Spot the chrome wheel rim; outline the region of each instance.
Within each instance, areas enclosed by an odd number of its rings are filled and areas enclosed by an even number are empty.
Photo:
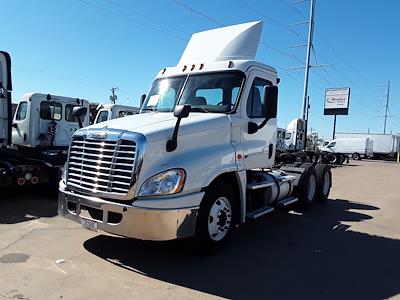
[[[311,202],[314,198],[316,186],[316,180],[314,175],[311,175],[309,178],[307,186],[307,191],[308,201],[310,201]]]
[[[220,197],[216,199],[211,207],[210,212],[208,218],[208,232],[211,239],[215,241],[219,241],[223,239],[227,234],[231,225],[232,217],[232,211],[231,206],[229,200],[225,197]]]
[[[329,193],[330,185],[330,177],[329,172],[325,172],[323,180],[323,194],[326,195]]]

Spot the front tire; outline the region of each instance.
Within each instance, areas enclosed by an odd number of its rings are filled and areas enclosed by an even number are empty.
[[[361,160],[361,157],[359,153],[353,153],[352,155],[352,159],[355,160]]]
[[[197,219],[196,229],[194,241],[195,241],[196,251],[198,251],[202,254],[209,254],[221,250],[227,243],[231,237],[234,226],[237,222],[237,197],[233,192],[231,187],[223,183],[219,183],[210,187],[206,192],[202,201]]]

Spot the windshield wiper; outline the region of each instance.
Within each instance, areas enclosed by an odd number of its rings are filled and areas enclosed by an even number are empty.
[[[143,108],[140,110],[147,111],[156,111],[155,108]]]
[[[192,107],[191,110],[193,112],[200,112],[209,113],[209,111],[202,107]]]

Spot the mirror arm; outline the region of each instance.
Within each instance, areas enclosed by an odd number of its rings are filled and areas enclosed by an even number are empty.
[[[83,126],[82,121],[80,117],[76,117],[78,121],[78,124],[80,129],[84,127]]]
[[[177,138],[180,124],[181,118],[177,118],[177,119],[173,133],[172,138],[168,140],[166,146],[166,150],[167,152],[171,152],[175,150],[177,147]]]

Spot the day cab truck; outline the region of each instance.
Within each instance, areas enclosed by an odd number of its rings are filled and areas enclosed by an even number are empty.
[[[12,90],[11,67],[11,58],[8,53],[0,51],[0,187],[7,187],[14,184],[19,186],[34,185],[51,182],[58,182],[60,170],[67,158],[67,151],[73,134],[80,126],[89,125],[85,118],[77,119],[71,116],[75,107],[87,109],[89,103],[85,100],[37,93],[25,94],[17,106],[13,120],[12,113]]]
[[[140,112],[140,108],[138,107],[129,106],[116,104],[110,103],[112,104],[107,104],[101,105],[99,109],[98,110],[94,123],[98,123],[111,120],[114,119],[132,115],[137,114]]]
[[[332,185],[330,167],[324,164],[303,163],[284,165],[278,169],[273,169],[276,146],[277,124],[278,77],[275,69],[254,60],[262,28],[262,22],[251,22],[197,33],[192,36],[177,66],[161,69],[156,78],[144,102],[139,114],[96,124],[76,131],[72,139],[68,159],[59,188],[58,213],[66,218],[80,223],[88,229],[101,230],[117,235],[146,240],[169,240],[193,237],[193,241],[204,251],[218,250],[225,245],[237,225],[272,212],[276,209],[297,203],[305,208],[315,202],[327,199]]]

